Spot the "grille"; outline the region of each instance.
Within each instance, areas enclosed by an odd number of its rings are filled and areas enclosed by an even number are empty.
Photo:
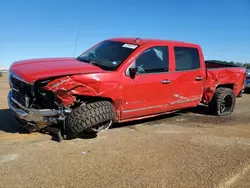
[[[16,100],[21,104],[22,104],[22,105],[27,107],[26,104],[26,102],[25,97],[29,97],[30,99],[31,93],[31,85],[28,84],[17,79],[12,76],[10,76],[10,80],[12,87],[12,97]]]

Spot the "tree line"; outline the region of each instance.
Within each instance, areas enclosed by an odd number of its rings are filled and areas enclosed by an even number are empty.
[[[240,66],[245,67],[250,69],[250,63],[243,63],[231,61],[227,61],[217,60],[206,60],[206,62],[214,62],[222,64],[226,64]]]

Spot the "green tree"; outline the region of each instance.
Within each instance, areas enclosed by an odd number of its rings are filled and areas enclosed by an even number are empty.
[[[239,62],[229,61],[215,60],[206,60],[206,62],[213,62],[223,64],[234,65],[239,66],[243,66],[247,68],[250,68],[250,63],[243,63]]]

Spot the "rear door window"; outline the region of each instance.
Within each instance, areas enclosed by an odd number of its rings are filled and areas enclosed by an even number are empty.
[[[200,68],[200,62],[199,53],[197,48],[185,47],[174,47],[175,58],[176,66],[176,71],[189,70],[196,69]]]

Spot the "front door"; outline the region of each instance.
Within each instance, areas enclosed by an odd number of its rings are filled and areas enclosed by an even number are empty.
[[[122,94],[123,98],[122,111],[122,119],[134,118],[153,114],[157,108],[159,112],[161,108],[164,106],[169,104],[170,85],[168,79],[165,79],[169,76],[168,73],[169,62],[168,47],[166,46],[155,46],[147,49],[132,63],[130,67],[137,67],[137,73],[134,78],[130,77],[128,70],[123,79],[123,83]]]

